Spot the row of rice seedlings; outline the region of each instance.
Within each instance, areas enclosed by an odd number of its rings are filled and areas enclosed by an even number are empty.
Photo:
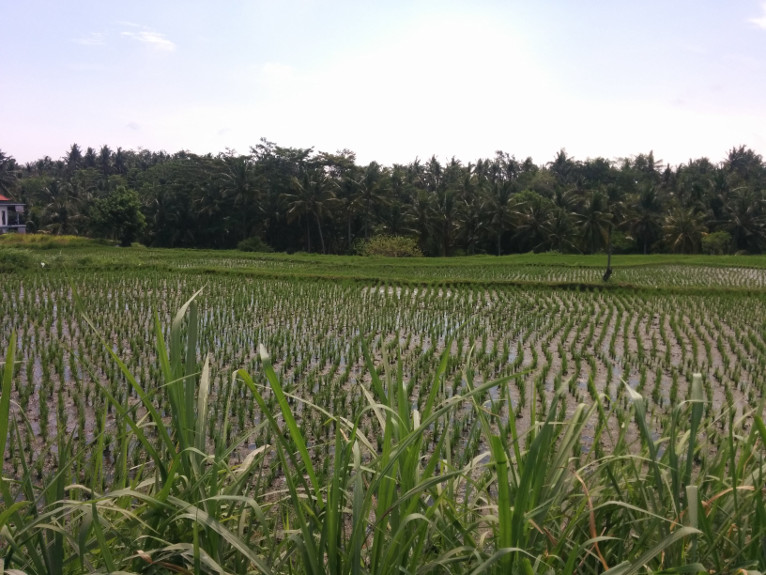
[[[415,280],[452,282],[462,280],[492,282],[506,282],[564,284],[582,284],[599,285],[602,280],[603,268],[590,266],[529,264],[494,262],[478,264],[467,262],[450,265],[450,261],[440,266],[408,266],[399,268],[402,274]],[[763,289],[766,285],[766,270],[760,268],[664,264],[648,264],[639,266],[615,267],[611,282],[656,288],[718,288]]]
[[[618,281],[650,287],[681,287],[730,288],[763,289],[766,285],[766,270],[757,268],[700,266],[694,265],[662,265],[658,266],[625,267],[619,268],[613,277]]]
[[[34,574],[72,571],[134,571],[150,565],[181,572],[282,573],[355,572],[546,572],[577,573],[661,571],[722,572],[765,568],[761,542],[766,533],[762,490],[766,428],[757,411],[741,419],[728,409],[728,436],[711,450],[705,440],[715,435],[716,418],[706,417],[703,407],[709,400],[701,377],[695,376],[685,399],[655,421],[643,397],[627,385],[622,401],[610,401],[596,390],[593,376],[587,379],[591,400],[568,411],[565,389],[546,400],[545,416],[530,400],[531,420],[525,431],[516,426],[511,391],[518,387],[537,392],[536,386],[518,386],[507,379],[479,383],[473,368],[473,353],[466,353],[457,396],[445,393],[453,348],[448,336],[428,384],[418,385],[404,378],[402,356],[392,364],[386,350],[361,344],[365,365],[362,407],[353,418],[322,409],[304,385],[301,397],[287,391],[263,348],[251,372],[243,370],[219,385],[220,400],[212,401],[210,363],[198,357],[198,312],[189,301],[166,330],[156,326],[156,357],[161,375],[154,398],[111,349],[113,342],[99,338],[147,413],[141,417],[105,390],[120,419],[117,462],[111,478],[104,471],[104,433],[90,449],[97,456],[83,459],[59,433],[55,454],[58,468],[37,488],[24,468],[17,481],[0,483],[7,511],[0,515],[0,532],[9,550],[7,567]],[[262,420],[236,438],[214,433],[211,445],[206,415],[213,405],[247,405],[252,397]],[[20,451],[24,440],[9,416],[16,338],[11,338],[0,393],[0,449],[12,444]],[[265,445],[248,445],[243,463],[232,467],[231,454],[263,432],[273,455],[267,458]],[[93,480],[90,489],[70,483],[80,463],[88,461]],[[315,457],[314,447],[319,429],[331,429],[325,441],[333,446],[322,460]],[[459,451],[452,448],[454,427],[471,418]],[[596,356],[575,355],[581,369],[596,373]],[[538,330],[530,349],[539,351],[554,330]],[[137,451],[143,458],[129,475],[126,459]],[[422,402],[413,407],[411,395],[421,388],[428,390]],[[491,353],[494,346],[474,340],[473,349]],[[185,309],[191,314],[188,332],[180,330]],[[155,402],[170,406],[166,418],[156,409]],[[543,351],[541,374],[553,357]],[[607,436],[612,453],[598,449]],[[274,488],[276,468],[283,482]],[[319,419],[326,423],[320,428],[308,424]],[[301,285],[296,291],[317,295]]]
[[[388,277],[427,282],[478,281],[600,285],[603,271],[604,257],[563,256],[554,259],[549,255],[500,258],[452,258],[444,260],[423,259],[416,261],[324,258],[295,256],[250,254],[198,251],[181,253],[170,250],[102,250],[66,250],[57,254],[45,253],[46,270],[58,266],[73,268],[88,266],[98,269],[130,270],[137,267],[169,271],[195,271],[206,273],[219,269],[240,273],[281,274],[296,276],[311,274],[353,278],[363,277],[376,278]],[[759,258],[750,258],[749,267],[743,266],[744,258],[736,261],[726,258],[711,258],[709,266],[685,263],[660,263],[654,257],[614,256],[612,282],[656,288],[733,288],[756,290],[766,288],[766,273]]]
[[[454,353],[446,367],[450,384],[443,393],[455,395],[465,390],[460,365],[471,349],[475,381],[482,382],[527,370],[531,377],[510,384],[509,405],[502,408],[506,418],[509,407],[520,406],[521,426],[527,425],[534,411],[547,414],[554,390],[565,381],[572,405],[605,391],[612,402],[620,401],[624,393],[622,380],[641,385],[651,399],[650,413],[666,411],[685,391],[693,371],[709,368],[706,341],[712,357],[728,358],[710,389],[723,397],[718,409],[764,396],[750,384],[763,369],[763,355],[752,341],[763,343],[762,336],[747,331],[747,321],[735,314],[742,301],[759,306],[764,302],[743,296],[690,296],[511,288],[487,290],[476,286],[432,286],[421,288],[390,285],[363,287],[353,284],[291,280],[254,280],[209,276],[200,317],[198,353],[204,348],[212,350],[211,398],[219,398],[227,392],[228,373],[238,366],[254,366],[257,343],[264,343],[274,354],[276,371],[291,394],[310,395],[321,409],[355,415],[366,405],[359,387],[370,384],[362,353],[366,342],[375,358],[399,356],[414,406],[424,404],[434,364],[450,337],[454,337]],[[53,273],[11,278],[4,284],[3,313],[22,326],[18,338],[23,362],[17,396],[28,409],[38,451],[49,463],[60,423],[82,442],[92,441],[102,413],[114,447],[118,444],[117,416],[107,394],[130,406],[139,400],[74,308],[69,280]],[[192,291],[195,278],[153,271],[145,273],[103,273],[96,284],[70,274],[92,320],[141,382],[153,391],[160,379],[150,335],[153,331],[152,308],[165,318],[173,301]],[[235,436],[258,418],[256,406],[241,387],[233,391],[243,401],[232,403],[232,414],[217,410],[207,414],[211,427],[228,418],[227,436]],[[328,438],[320,419],[305,422],[307,427]],[[313,455],[325,458],[332,445],[318,443]],[[171,407],[156,393],[155,407],[164,413]],[[141,448],[127,447],[133,462],[142,458]],[[474,422],[470,419],[462,426],[468,435]],[[360,422],[366,432],[372,423],[369,418]],[[706,335],[717,328],[716,341]],[[252,439],[263,445],[265,436]]]

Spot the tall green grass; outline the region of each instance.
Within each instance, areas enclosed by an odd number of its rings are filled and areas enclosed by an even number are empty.
[[[475,378],[468,353],[457,388],[450,382],[451,346],[447,344],[431,381],[408,381],[396,354],[376,356],[366,350],[366,379],[356,383],[365,403],[352,413],[334,413],[290,392],[277,375],[266,348],[260,347],[256,369],[238,369],[214,397],[228,405],[243,398],[234,392],[242,383],[258,405],[257,420],[237,436],[230,436],[226,417],[220,429],[209,429],[211,363],[199,354],[197,293],[174,316],[167,330],[154,315],[159,385],[149,388],[138,380],[105,338],[102,343],[137,398],[129,404],[119,401],[107,386],[101,387],[119,422],[113,463],[105,457],[104,431],[83,449],[61,432],[54,446],[55,467],[38,474],[22,458],[21,474],[3,473],[0,518],[0,573],[288,573],[292,574],[433,573],[757,573],[766,570],[766,516],[764,496],[766,429],[761,408],[739,415],[733,408],[707,411],[703,377],[694,376],[687,399],[675,405],[668,416],[648,409],[645,397],[628,385],[615,399],[596,394],[588,404],[569,405],[562,390],[547,404],[530,384],[526,407],[512,404],[511,389],[524,384],[525,373],[487,382]],[[5,355],[0,400],[0,448],[25,452],[24,433],[11,398],[16,355],[14,334]],[[263,430],[270,443],[252,447],[241,462],[235,455]],[[92,470],[87,484],[75,482],[72,469],[87,466]],[[516,415],[530,418],[523,431],[515,427]],[[329,457],[319,456],[321,442],[330,442]],[[414,387],[424,387],[423,401],[414,400]],[[318,419],[324,432],[317,434],[309,423]]]

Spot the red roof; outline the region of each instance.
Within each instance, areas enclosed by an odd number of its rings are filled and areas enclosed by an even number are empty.
[[[0,195],[0,201],[11,201],[10,199],[2,195]]]

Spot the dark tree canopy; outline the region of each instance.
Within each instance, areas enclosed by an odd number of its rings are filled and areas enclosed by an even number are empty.
[[[58,161],[46,157],[20,167],[10,155],[0,151],[0,193],[27,203],[28,227],[50,233],[76,233],[116,239],[125,244],[137,240],[152,246],[231,248],[250,237],[279,251],[353,253],[359,243],[376,236],[396,235],[412,238],[426,255],[501,254],[533,250],[590,253],[612,250],[637,253],[670,252],[760,253],[766,249],[766,165],[760,155],[745,146],[734,147],[719,164],[702,157],[677,166],[666,165],[651,152],[617,160],[573,158],[563,148],[544,166],[502,152],[471,165],[454,158],[444,162],[435,157],[403,165],[357,164],[353,151],[318,152],[311,148],[284,147],[263,139],[245,155],[229,151],[216,156],[158,152],[73,144]]]

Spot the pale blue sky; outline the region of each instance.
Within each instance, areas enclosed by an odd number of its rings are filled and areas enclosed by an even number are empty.
[[[466,162],[493,155],[497,149],[544,164],[562,147],[578,160],[593,157],[619,158],[653,150],[657,158],[674,165],[703,155],[718,163],[733,146],[746,145],[766,155],[766,2],[745,0],[553,1],[352,1],[346,0],[92,1],[0,0],[2,72],[0,79],[0,149],[22,162],[64,155],[72,143],[96,148],[103,146],[216,154],[230,148],[244,154],[263,137],[284,146],[311,147],[329,153],[345,147],[356,152],[359,162],[407,163],[418,157],[457,158]]]

